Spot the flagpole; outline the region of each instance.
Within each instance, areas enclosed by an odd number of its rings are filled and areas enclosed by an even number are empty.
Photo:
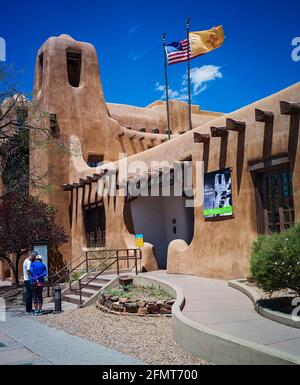
[[[165,76],[165,83],[166,95],[166,99],[167,119],[167,124],[168,138],[170,141],[171,135],[170,118],[169,99],[169,91],[168,72],[168,62],[166,50],[166,34],[165,32],[162,36],[163,46],[164,52],[164,56]]]
[[[189,125],[189,130],[192,130],[192,120],[191,101],[191,87],[190,64],[190,41],[189,36],[190,22],[191,18],[189,16],[186,21],[186,31],[187,37],[188,57],[187,65],[188,71],[188,105]]]

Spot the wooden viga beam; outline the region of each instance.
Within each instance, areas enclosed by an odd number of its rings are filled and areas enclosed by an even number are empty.
[[[101,177],[101,175],[99,174],[93,174],[93,180],[94,182],[98,182],[98,181]]]
[[[267,123],[273,121],[274,117],[274,113],[269,111],[264,111],[259,109],[255,109],[255,118],[257,122],[262,122]]]
[[[246,123],[244,122],[239,121],[229,118],[226,121],[226,129],[230,131],[240,132],[244,132],[246,128]]]
[[[291,103],[284,101],[280,101],[280,106],[281,114],[286,115],[296,115],[300,114],[300,103]]]
[[[87,184],[88,184],[87,180],[82,178],[81,179],[80,177],[79,182],[80,187],[82,187],[86,185]]]
[[[202,143],[206,144],[209,143],[210,139],[210,135],[197,133],[194,133],[194,143]]]
[[[228,131],[226,127],[211,127],[211,137],[215,137],[213,138],[220,137],[224,137],[228,136]]]
[[[63,184],[62,189],[64,191],[72,191],[74,188],[75,187],[71,184]]]
[[[153,129],[150,131],[154,134],[160,134],[160,130],[156,128],[157,129]]]
[[[97,181],[103,176],[107,174],[108,170],[104,170],[101,174],[94,174],[93,177],[88,176],[86,179],[80,178],[78,182],[71,184],[64,184],[62,187],[63,191],[71,191],[72,189],[79,188]]]

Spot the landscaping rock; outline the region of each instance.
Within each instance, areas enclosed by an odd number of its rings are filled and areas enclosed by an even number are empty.
[[[128,286],[133,284],[133,279],[131,278],[126,277],[124,278],[119,278],[119,282],[121,286]]]
[[[160,314],[165,315],[172,314],[172,313],[171,309],[169,309],[165,307],[161,307],[160,310]]]
[[[159,314],[160,312],[160,311],[159,307],[155,304],[148,304],[147,306],[147,310],[149,314]]]
[[[144,301],[137,301],[136,304],[137,304],[139,308],[144,308],[146,304]]]
[[[138,315],[142,316],[146,316],[148,313],[147,308],[143,307],[145,308],[139,308],[138,311]]]
[[[124,307],[123,304],[115,303],[112,304],[112,308],[111,310],[118,312],[123,312]]]
[[[116,302],[120,301],[119,300],[119,297],[117,296],[112,296],[114,297],[110,297],[110,300],[115,303]]]
[[[174,300],[170,300],[165,303],[168,305],[174,306],[172,305],[174,305],[176,301]]]
[[[120,304],[124,304],[130,301],[126,298],[120,298],[119,301]]]
[[[125,307],[128,313],[137,313],[139,308],[136,303],[125,303]]]

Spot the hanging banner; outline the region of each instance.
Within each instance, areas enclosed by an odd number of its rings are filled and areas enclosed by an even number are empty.
[[[136,246],[137,248],[141,248],[144,247],[144,235],[142,234],[137,234],[136,237]]]
[[[204,181],[204,218],[211,218],[229,216],[233,215],[232,193],[231,168],[221,170],[205,174]]]

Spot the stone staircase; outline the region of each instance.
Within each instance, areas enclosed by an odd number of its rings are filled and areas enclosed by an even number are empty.
[[[54,298],[54,287],[63,283],[61,282],[70,282],[62,290],[62,300],[76,305],[82,307],[92,304],[96,299],[101,289],[107,285],[115,274],[118,275],[134,271],[138,275],[138,261],[142,261],[142,253],[140,249],[127,249],[91,251],[86,252],[49,278],[48,291],[48,297],[52,287],[52,295]],[[72,273],[79,273],[80,277],[72,281]],[[126,268],[120,268],[120,262],[126,265]],[[111,270],[115,268],[116,264],[116,270]]]
[[[85,284],[89,281],[95,276],[95,273],[92,273],[85,276],[82,280],[82,285],[86,285],[83,289],[82,290],[82,305],[80,302],[80,294],[79,285],[78,281],[74,282],[71,287],[71,291],[69,288],[62,292],[62,300],[68,302],[75,304],[82,307],[86,306],[98,295],[102,288],[110,282],[111,278],[104,275],[94,278],[94,280],[87,285]]]

